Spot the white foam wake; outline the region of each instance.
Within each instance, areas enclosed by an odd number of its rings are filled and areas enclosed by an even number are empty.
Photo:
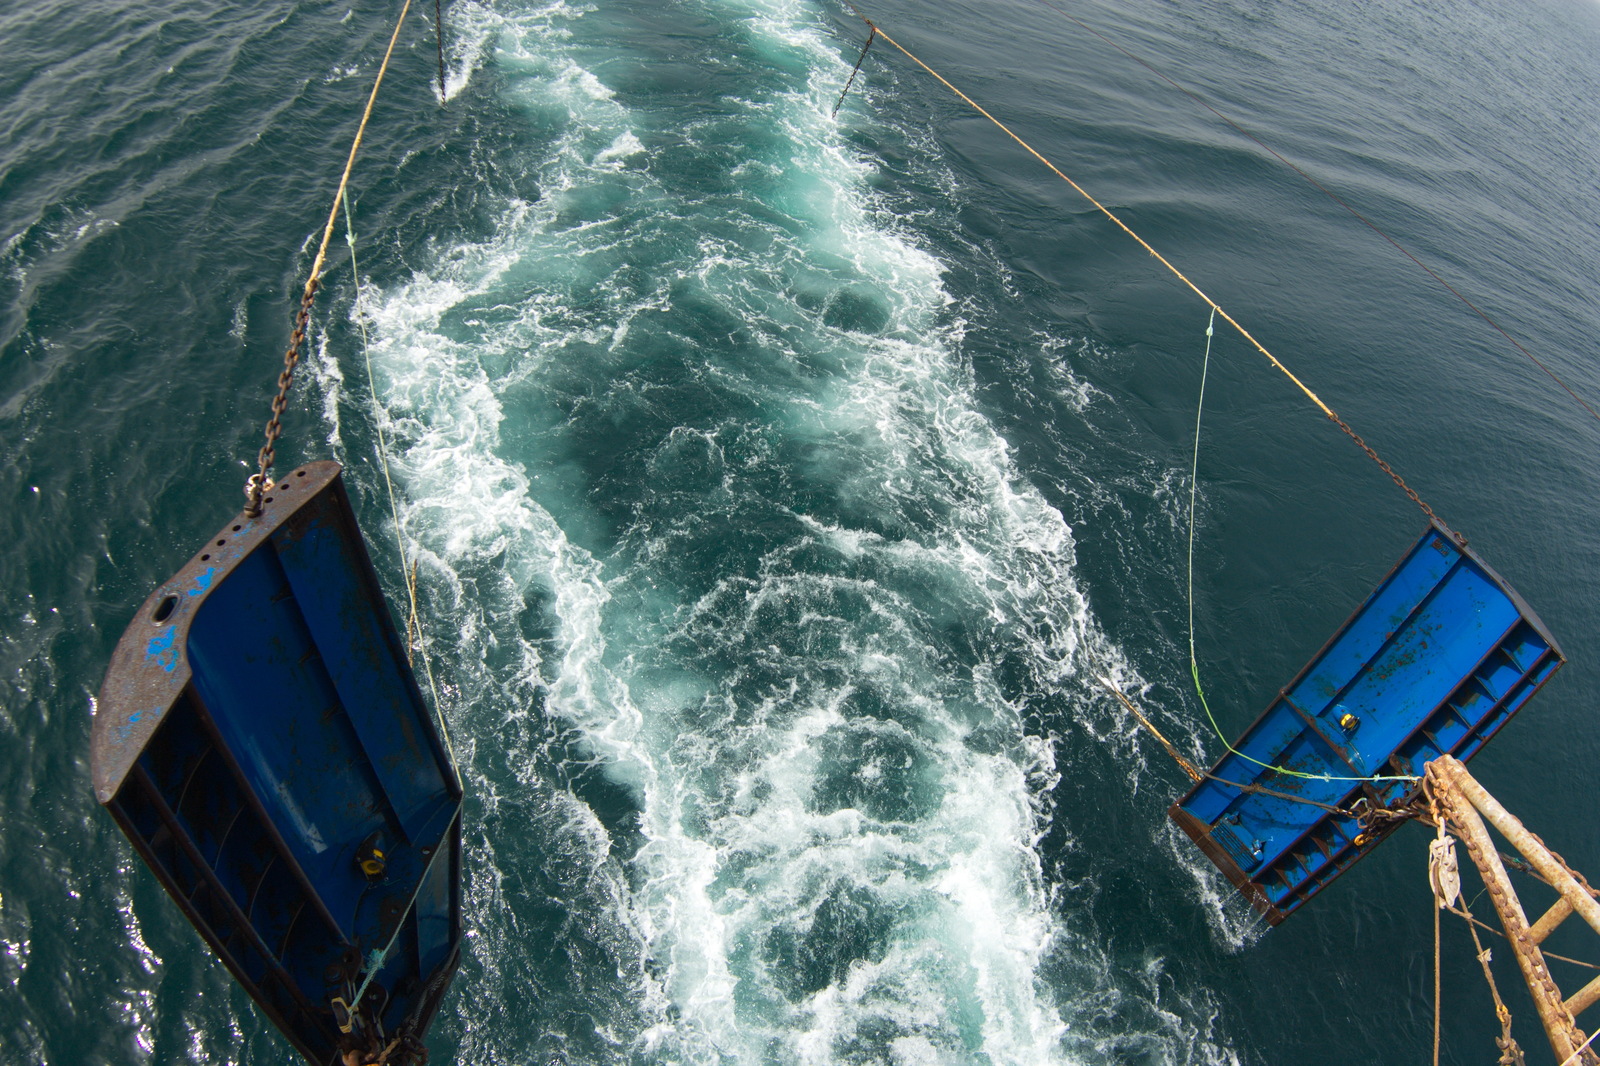
[[[553,1027],[572,1020],[517,1001],[524,982],[565,980],[561,1003],[590,1013],[595,1039],[561,1044],[568,1057],[686,1061],[1061,1063],[1089,1054],[1094,1045],[1072,1037],[1081,990],[1050,983],[1047,960],[1097,948],[1056,914],[1036,844],[1048,825],[1058,752],[1031,701],[1059,697],[1086,661],[1114,662],[1073,579],[1074,541],[1065,520],[1019,474],[1006,442],[984,416],[961,352],[965,326],[941,283],[943,267],[872,193],[872,166],[849,151],[831,109],[850,67],[807,4],[750,0],[711,10],[748,72],[743,93],[672,109],[641,88],[622,95],[582,62],[601,56],[612,31],[587,26],[595,11],[559,3],[515,11],[463,5],[453,94],[485,63],[535,130],[523,162],[541,195],[507,201],[492,238],[442,249],[428,268],[370,301],[379,408],[399,452],[394,463],[451,687],[449,703],[483,821],[471,838],[474,1005]],[[600,953],[518,939],[530,912],[514,889],[555,862],[573,935]],[[636,818],[563,794],[557,783],[581,777],[555,760],[595,764],[632,796]],[[467,1042],[487,1057],[545,1045],[521,1028],[479,1032],[467,1020]],[[618,46],[602,69],[624,79],[646,62]],[[1105,963],[1092,963],[1097,992],[1113,980]]]

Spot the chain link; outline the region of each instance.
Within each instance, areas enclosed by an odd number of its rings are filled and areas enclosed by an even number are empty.
[[[869,21],[870,32],[862,51],[841,94],[839,99],[834,108],[831,117],[836,117],[859,72],[869,50],[877,35],[877,28]]]
[[[258,454],[258,473],[250,478],[247,485],[247,503],[244,513],[249,517],[258,517],[262,510],[262,497],[268,483],[268,476],[275,459],[275,445],[281,434],[281,416],[285,410],[294,372],[300,359],[308,330],[311,311],[320,280],[314,277],[306,284],[289,343],[284,355],[284,366],[277,380],[278,390],[271,404],[272,414],[264,430],[265,442]]]
[[[1445,527],[1460,546],[1465,547],[1467,543],[1465,537],[1446,526],[1437,516],[1433,510],[1375,450],[1339,416],[1330,410],[1328,416],[1345,434],[1365,452],[1368,456],[1404,493],[1424,514],[1430,521]]]
[[[1592,897],[1600,898],[1595,889],[1591,887],[1584,875],[1570,866],[1563,857],[1554,851],[1535,833],[1525,827],[1523,828],[1533,840],[1542,848]]]

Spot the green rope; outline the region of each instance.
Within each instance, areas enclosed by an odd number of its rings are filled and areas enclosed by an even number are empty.
[[[1216,720],[1203,689],[1196,650],[1194,612],[1194,549],[1196,525],[1198,466],[1204,398],[1216,313],[1214,304],[1206,332],[1207,338],[1197,407],[1191,472],[1187,567],[1188,605],[1188,638],[1191,674],[1196,692],[1213,732],[1228,751],[1251,763],[1287,776],[1330,782],[1403,781],[1417,781],[1415,776],[1340,777],[1323,774],[1309,774],[1264,762],[1237,750],[1226,738]]]

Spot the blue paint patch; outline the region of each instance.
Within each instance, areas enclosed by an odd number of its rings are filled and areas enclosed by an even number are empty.
[[[214,580],[216,567],[209,567],[205,572],[197,576],[194,588],[188,590],[187,595],[193,597],[202,595],[209,590]]]
[[[168,674],[174,670],[179,658],[179,652],[175,645],[176,633],[176,625],[169,625],[147,643],[146,659],[154,659]]]

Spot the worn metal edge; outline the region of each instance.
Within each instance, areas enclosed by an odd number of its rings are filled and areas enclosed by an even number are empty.
[[[262,514],[252,519],[241,512],[214,534],[186,565],[155,589],[133,615],[115,649],[96,702],[91,735],[91,767],[96,799],[103,805],[112,801],[126,776],[192,676],[186,653],[190,625],[210,592],[247,557],[320,492],[341,477],[342,467],[336,461],[324,460],[301,464],[267,489]]]
[[[1211,837],[1209,826],[1175,802],[1168,810],[1169,817],[1199,848],[1217,868],[1250,902],[1269,924],[1275,926],[1283,921],[1287,914],[1278,909],[1265,894]]]

